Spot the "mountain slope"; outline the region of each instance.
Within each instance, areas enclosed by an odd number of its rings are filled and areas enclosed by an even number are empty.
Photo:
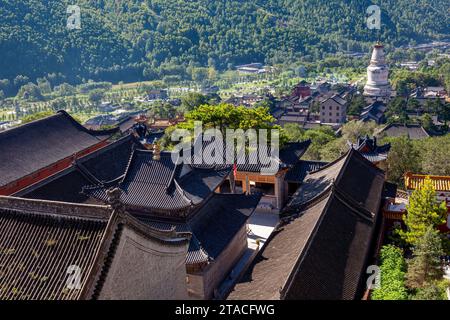
[[[79,81],[83,78],[113,81],[130,81],[145,78],[149,78],[165,75],[180,75],[189,63],[203,66],[212,65],[219,69],[225,69],[232,64],[256,61],[277,62],[299,55],[306,55],[313,59],[319,59],[324,52],[334,52],[338,50],[366,50],[377,37],[377,33],[365,27],[365,10],[373,2],[366,0],[190,0],[80,0],[76,2],[81,8],[82,30],[67,30],[66,25],[67,17],[66,8],[73,1],[61,0],[0,0],[0,79],[5,78],[13,79],[18,74],[25,75],[33,79],[53,72],[66,74],[68,81]],[[450,37],[448,0],[384,0],[382,6],[383,13],[381,37],[387,43],[395,45]]]

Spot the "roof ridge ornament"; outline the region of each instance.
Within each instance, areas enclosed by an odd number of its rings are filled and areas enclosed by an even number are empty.
[[[161,159],[161,150],[159,145],[157,144],[159,143],[155,143],[153,146],[153,160],[158,161]]]
[[[112,207],[115,212],[121,213],[125,212],[125,208],[123,203],[121,202],[120,198],[122,193],[122,189],[115,187],[117,188],[111,188],[107,190],[106,191],[107,199],[107,203]]]

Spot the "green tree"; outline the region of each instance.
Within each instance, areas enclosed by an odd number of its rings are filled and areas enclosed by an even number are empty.
[[[422,288],[418,289],[416,294],[411,298],[414,300],[448,300],[448,298],[446,292],[447,287],[449,284],[446,280],[438,282],[436,281],[427,284]]]
[[[380,258],[381,262],[380,269],[381,284],[380,288],[375,288],[371,296],[372,300],[407,300],[408,294],[405,284],[406,265],[403,256],[403,252],[401,249],[391,245],[384,245],[380,252]]]
[[[54,114],[53,112],[49,111],[44,111],[36,113],[29,115],[27,115],[22,118],[22,124],[28,123],[33,121],[38,120],[43,118],[48,117]]]
[[[31,82],[21,87],[17,95],[18,98],[28,100],[42,100],[43,97],[40,88],[36,85]]]
[[[417,143],[417,149],[422,151],[420,152],[421,160],[421,165],[423,172],[434,175],[450,175],[450,161],[447,160],[450,159],[450,148],[446,147],[450,145],[450,134],[446,134],[448,135],[438,137],[434,137],[420,140]]]
[[[412,192],[407,207],[407,213],[402,217],[408,230],[400,232],[402,236],[407,243],[413,246],[419,245],[420,241],[419,241],[426,233],[429,226],[436,227],[446,222],[447,210],[445,202],[438,203],[436,199],[436,191],[433,186],[431,179],[427,177],[422,185]]]
[[[96,90],[92,90],[89,94],[89,101],[95,105],[96,106],[100,105],[99,104],[102,100],[103,99],[105,94],[103,90],[95,89]]]
[[[404,187],[404,182],[403,177],[406,172],[416,172],[420,171],[421,167],[420,160],[420,153],[409,138],[405,137],[395,137],[397,138],[384,139],[384,142],[391,142],[391,147],[387,161],[387,179],[392,182],[397,183],[399,186]]]
[[[433,225],[429,224],[426,229],[423,235],[415,240],[415,246],[413,250],[413,257],[408,262],[407,285],[412,288],[422,288],[426,284],[430,284],[434,281],[442,278],[443,274],[440,258],[444,253],[442,246],[442,241],[437,230],[436,231]]]
[[[305,130],[295,123],[289,123],[284,126],[284,130],[287,137],[290,142],[295,142],[302,141],[304,136]]]
[[[359,116],[360,115],[362,110],[366,107],[366,103],[364,97],[361,95],[357,95],[353,97],[350,103],[348,108],[347,113],[349,115]]]
[[[342,126],[342,137],[346,140],[351,141],[349,142],[355,143],[358,137],[371,136],[373,136],[374,132],[377,127],[376,123],[373,121],[366,122],[356,121],[350,121]]]
[[[204,95],[203,95],[199,93],[191,92],[181,98],[181,107],[186,113],[186,111],[190,111],[201,105],[206,104],[207,104],[208,100],[208,98]]]
[[[428,131],[433,129],[434,127],[433,120],[430,114],[426,113],[420,118],[420,122],[423,128]]]

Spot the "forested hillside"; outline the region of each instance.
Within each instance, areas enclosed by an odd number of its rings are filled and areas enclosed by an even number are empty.
[[[115,81],[131,81],[159,78],[165,76],[186,77],[190,66],[209,66],[218,69],[226,69],[236,64],[259,61],[270,63],[278,63],[300,56],[307,60],[320,59],[325,52],[346,51],[367,51],[371,42],[377,38],[377,32],[366,28],[366,7],[378,1],[360,0],[146,0],[0,0],[0,79],[13,79],[18,75],[26,76],[31,80],[54,73],[61,73],[67,82],[78,82],[84,79]],[[448,0],[384,0],[381,6],[383,11],[381,37],[387,44],[396,45],[448,38],[450,32]],[[81,9],[81,30],[70,30],[66,29],[67,5],[78,4]]]

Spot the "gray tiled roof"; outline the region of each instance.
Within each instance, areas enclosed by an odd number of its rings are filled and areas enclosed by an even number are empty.
[[[106,181],[114,180],[120,177],[124,174],[132,152],[136,148],[144,148],[130,135],[112,143],[107,146],[100,149],[85,157],[80,159],[71,167],[45,180],[22,191],[18,196],[34,199],[51,200],[78,203],[89,202],[89,198],[80,192],[84,186],[100,183]]]
[[[243,277],[228,298],[249,300],[258,299],[290,299],[311,300],[326,299],[337,300],[358,299],[362,293],[362,279],[380,206],[384,183],[383,173],[356,151],[350,150],[345,156],[315,172],[309,174],[296,194],[283,213],[282,223],[270,237]]]
[[[308,148],[311,143],[311,140],[306,140],[301,142],[287,143],[279,152],[279,158],[271,158],[276,162],[279,170],[280,169],[294,166],[299,161],[301,156],[306,152]],[[269,147],[266,153],[262,151],[260,156],[259,153],[259,149],[255,148],[253,152],[249,152],[245,154],[245,158],[241,158],[237,164],[237,170],[245,172],[260,172],[264,168],[269,168],[271,159],[270,153],[271,151]],[[263,159],[261,162],[261,155]]]
[[[251,214],[256,207],[260,199],[260,194],[247,195],[241,194],[215,194],[196,214],[193,218],[184,223],[165,222],[150,216],[139,215],[137,218],[156,229],[167,231],[173,228],[178,232],[191,232],[192,236],[186,259],[186,264],[191,264],[206,263],[217,258],[244,225]]]
[[[78,123],[65,112],[61,111],[55,115],[7,130],[0,133],[0,186],[5,185],[39,170],[61,160],[71,156],[100,142],[100,138],[96,136],[102,132],[90,131]]]
[[[409,124],[405,125],[401,124],[391,124],[380,130],[379,134],[388,136],[389,137],[396,137],[405,136],[411,139],[421,139],[429,137],[429,135],[423,127],[419,125],[415,124]]]
[[[160,160],[153,160],[153,152],[144,150],[136,150],[132,156],[126,174],[120,182],[119,186],[122,191],[121,196],[121,201],[126,205],[137,210],[146,210],[154,212],[174,212],[178,211],[187,213],[195,206],[205,200],[216,189],[229,173],[231,169],[230,167],[210,168],[199,168],[183,164],[173,160],[171,152],[161,152],[160,156]],[[97,185],[83,188],[83,192],[92,197],[103,201],[107,201],[106,191],[111,187],[107,185]]]
[[[285,181],[298,183],[302,182],[308,173],[311,172],[319,170],[319,169],[327,164],[326,162],[318,161],[309,161],[301,160],[288,171],[285,176]]]

